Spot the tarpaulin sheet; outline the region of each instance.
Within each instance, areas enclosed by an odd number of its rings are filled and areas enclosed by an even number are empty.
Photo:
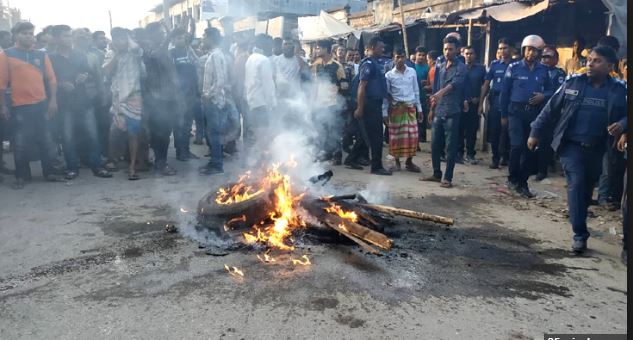
[[[518,2],[512,2],[504,4],[475,9],[471,11],[467,11],[458,15],[464,19],[476,19],[482,16],[485,9],[487,16],[491,17],[500,22],[508,22],[517,21],[536,14],[548,8],[549,4],[549,0],[545,0],[534,5],[530,5]]]
[[[620,56],[625,56],[627,49],[627,0],[602,0],[603,3],[613,15],[611,21],[611,25],[609,29],[611,35],[612,35],[618,39],[621,45],[619,53]]]
[[[345,23],[339,21],[326,12],[322,11],[319,16],[298,17],[298,25],[301,36],[301,40],[306,41],[313,41],[322,39],[342,37],[354,32],[354,29]]]

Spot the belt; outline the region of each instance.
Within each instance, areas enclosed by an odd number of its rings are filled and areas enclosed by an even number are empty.
[[[566,145],[567,144],[579,146],[583,148],[597,148],[602,146],[601,143],[589,143],[576,141],[570,140],[565,140]]]
[[[528,104],[530,103],[525,103],[511,102],[510,107],[515,110],[531,113],[531,112],[538,111],[538,106],[532,105]]]

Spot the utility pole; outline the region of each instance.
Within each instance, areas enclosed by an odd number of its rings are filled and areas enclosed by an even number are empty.
[[[404,43],[405,52],[408,59],[409,55],[409,50],[407,34],[406,27],[404,12],[404,9],[402,4],[402,0],[398,0],[398,2],[400,9],[400,13],[402,25],[402,31]]]

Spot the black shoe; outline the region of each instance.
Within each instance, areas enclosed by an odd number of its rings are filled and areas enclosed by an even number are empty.
[[[94,176],[96,177],[105,178],[109,178],[113,177],[112,173],[108,171],[104,168],[96,168],[92,170]]]
[[[544,180],[547,176],[547,174],[543,173],[538,173],[536,177],[535,176],[536,181],[540,181]]]
[[[199,172],[200,175],[210,175],[219,174],[223,173],[223,170],[215,167],[209,167],[207,166],[200,169]]]
[[[350,163],[345,164],[347,168],[355,170],[363,170],[364,168],[364,167],[354,162],[350,162]]]
[[[461,155],[457,155],[455,159],[455,163],[458,164],[462,164],[466,163],[464,161],[464,157]]]
[[[502,166],[507,166],[508,164],[508,160],[504,158],[502,158],[499,164]]]
[[[524,198],[530,199],[535,197],[535,195],[526,187],[520,187],[517,192]]]
[[[176,158],[178,161],[182,161],[184,162],[189,161],[189,159],[188,155],[180,154],[179,153],[176,157]]]
[[[621,254],[620,258],[622,262],[626,267],[627,265],[627,259],[628,253],[627,255],[627,250],[623,249],[621,253]]]
[[[499,162],[497,162],[493,161],[489,166],[490,169],[499,169]]]
[[[371,164],[370,160],[364,157],[360,157],[357,161],[356,163],[362,166],[369,166]]]
[[[371,173],[371,174],[383,176],[391,176],[392,174],[391,172],[383,168],[379,168],[381,169],[372,170]]]
[[[581,254],[585,252],[587,249],[587,241],[585,240],[574,240],[572,244],[572,251],[577,254]]]
[[[188,152],[187,155],[188,158],[191,159],[197,160],[201,158],[200,157],[196,155],[191,152]]]
[[[477,165],[478,163],[478,162],[474,156],[465,156],[467,157],[463,160],[467,163],[473,165]]]
[[[193,144],[198,145],[203,145],[204,143],[203,144],[203,139],[201,138],[196,138],[193,142]]]
[[[442,162],[446,162],[446,157],[444,156],[440,156],[440,161]]]
[[[516,183],[509,181],[506,184],[508,189],[515,192],[520,193],[519,189],[519,185]]]
[[[64,178],[67,180],[72,180],[78,177],[78,171],[74,170],[71,170],[67,171]]]

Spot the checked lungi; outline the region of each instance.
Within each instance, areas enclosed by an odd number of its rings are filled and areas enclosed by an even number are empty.
[[[413,157],[416,153],[418,145],[418,123],[416,117],[416,109],[414,105],[404,102],[391,103],[388,114],[389,120],[389,141],[390,153],[394,158],[405,157]]]

